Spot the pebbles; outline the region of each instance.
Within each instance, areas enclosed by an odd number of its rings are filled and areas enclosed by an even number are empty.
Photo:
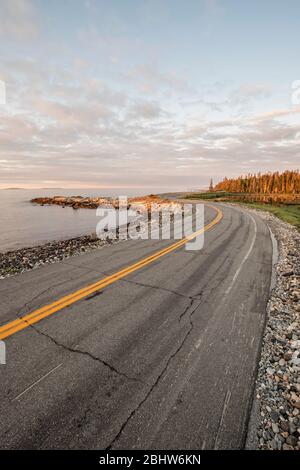
[[[113,244],[119,243],[126,238],[127,229],[125,225],[113,231],[105,231],[105,238],[98,238],[95,234],[82,236],[60,241],[53,241],[45,244],[4,253],[0,253],[0,280],[12,275],[35,269],[42,265],[56,263],[73,256],[84,254],[93,250],[101,248]],[[150,222],[142,224],[137,217],[136,222],[133,221],[131,227],[137,226],[141,235],[145,231],[150,227]],[[153,223],[154,228],[157,226]]]
[[[258,417],[256,421],[257,445],[258,449],[281,450],[300,450],[300,304],[300,234],[294,227],[281,221],[267,212],[258,211],[259,215],[266,220],[277,240],[279,253],[278,262],[276,266],[276,283],[272,290],[268,304],[267,311],[268,315],[264,335],[255,392]]]
[[[105,240],[99,239],[94,235],[87,235],[61,241],[55,241],[34,247],[26,248],[0,254],[0,279],[19,273],[33,269],[46,264],[56,263],[72,256],[83,254],[95,249],[118,242],[119,240],[108,235]]]

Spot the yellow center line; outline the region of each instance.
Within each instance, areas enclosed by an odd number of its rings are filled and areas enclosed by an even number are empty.
[[[173,251],[182,246],[202,233],[208,230],[218,223],[222,218],[223,215],[221,210],[214,206],[206,205],[212,208],[217,212],[217,216],[209,223],[201,229],[165,248],[145,258],[134,264],[85,287],[63,297],[22,317],[8,323],[0,327],[0,340],[8,337],[18,332],[50,315],[67,307],[78,301],[99,290],[104,288],[122,278],[155,261],[161,257]]]

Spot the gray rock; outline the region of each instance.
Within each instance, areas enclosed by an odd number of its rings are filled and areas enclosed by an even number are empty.
[[[300,327],[300,233],[290,225],[279,220],[272,215],[261,211],[259,215],[266,220],[278,242],[279,257],[276,267],[276,278],[275,285],[271,293],[267,308],[268,317],[264,335],[255,393],[259,398],[259,410],[258,429],[262,431],[260,445],[264,449],[282,449],[287,450],[300,449]]]
[[[272,423],[271,428],[272,426],[272,429],[275,434],[279,433],[279,428],[277,424],[276,423]]]
[[[280,424],[281,429],[286,432],[290,431],[289,430],[289,422],[287,421],[282,421]]]
[[[297,438],[295,436],[291,436],[291,435],[287,437],[286,442],[289,445],[293,447],[295,447],[297,444]]]
[[[273,410],[270,414],[271,419],[275,422],[277,423],[279,420],[279,416],[278,412],[274,411]]]

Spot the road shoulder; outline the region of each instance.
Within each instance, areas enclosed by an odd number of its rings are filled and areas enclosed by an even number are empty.
[[[252,408],[249,424],[246,448],[250,449],[287,450],[300,450],[300,326],[299,322],[300,310],[299,302],[300,298],[299,282],[300,274],[300,234],[294,227],[280,220],[267,212],[245,209],[257,214],[265,220],[277,240],[278,252],[278,258],[275,268],[275,277],[267,307],[267,314],[266,327],[264,333]]]

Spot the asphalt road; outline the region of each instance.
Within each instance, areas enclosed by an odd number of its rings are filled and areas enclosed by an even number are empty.
[[[261,219],[237,208],[219,206],[224,214],[222,220],[205,233],[204,249],[197,251],[187,251],[182,246],[128,275],[6,338],[7,365],[0,365],[0,449],[86,448],[91,449],[220,449],[236,449],[244,447],[264,323],[272,269],[272,246],[269,229]],[[81,288],[96,282],[175,242],[155,240],[135,241],[129,240],[117,244],[0,281],[0,327]],[[217,217],[214,209],[206,208],[206,223]]]

